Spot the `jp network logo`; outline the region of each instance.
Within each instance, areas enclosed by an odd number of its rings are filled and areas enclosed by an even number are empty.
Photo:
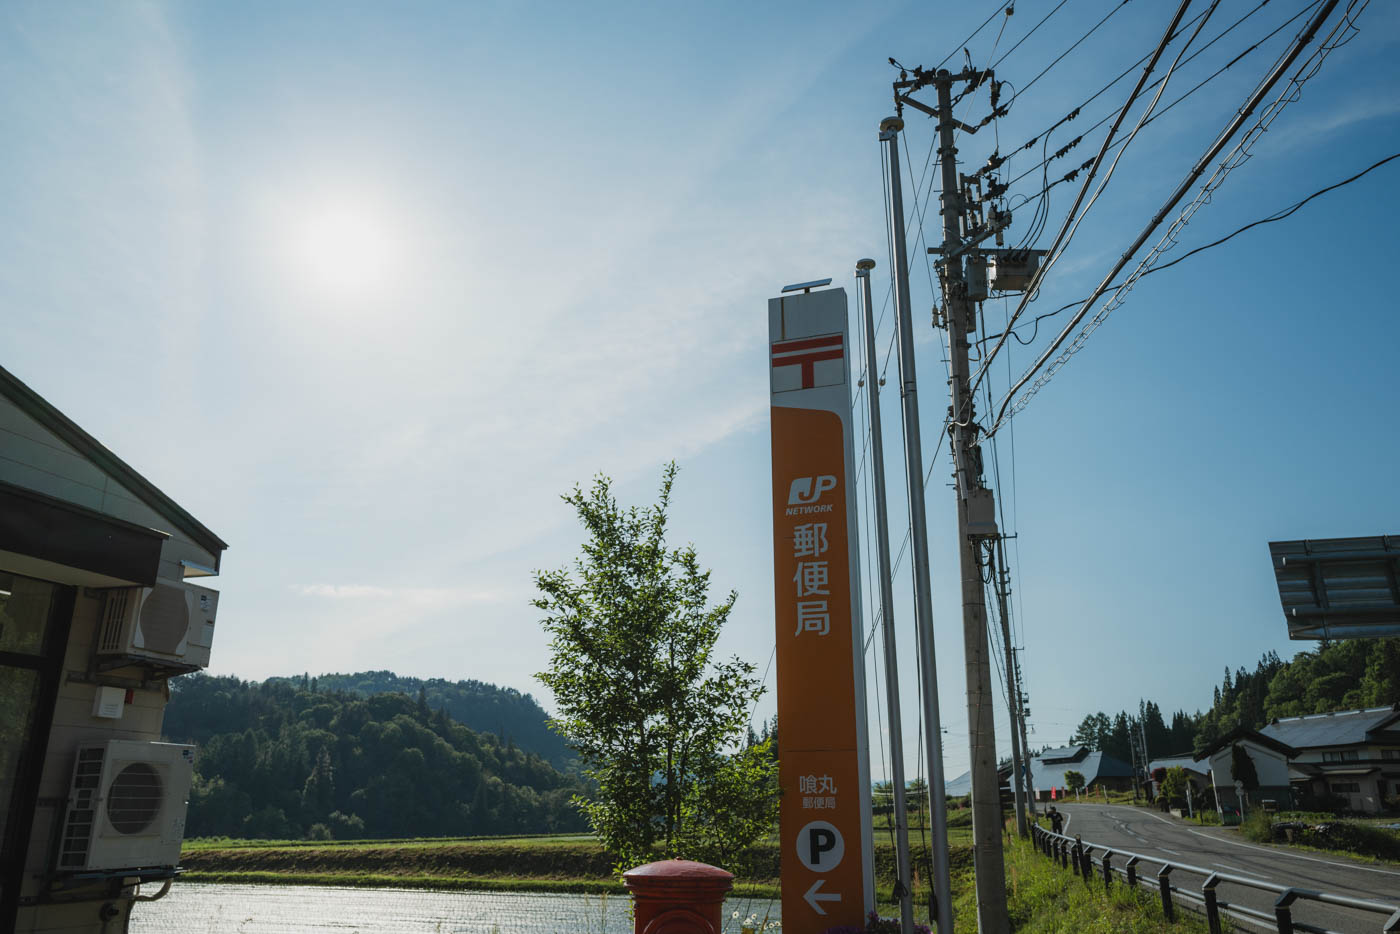
[[[836,488],[837,477],[829,475],[821,475],[813,477],[798,477],[791,482],[789,493],[787,516],[820,512],[831,512],[832,504],[817,504],[823,494]]]

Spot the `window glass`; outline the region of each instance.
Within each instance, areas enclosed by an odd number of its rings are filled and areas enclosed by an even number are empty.
[[[0,651],[37,655],[42,652],[55,586],[49,583],[0,571]]]
[[[7,827],[7,818],[11,809],[11,799],[23,753],[28,745],[37,699],[39,680],[38,672],[32,670],[0,666],[0,840],[4,837]]]

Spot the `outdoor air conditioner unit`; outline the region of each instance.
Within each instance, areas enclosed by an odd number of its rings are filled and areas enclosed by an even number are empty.
[[[102,668],[107,669],[129,664],[140,664],[173,673],[188,672],[208,667],[219,592],[192,584],[158,581],[153,587],[120,589],[108,592],[103,609],[97,654]]]
[[[134,870],[177,866],[184,833],[188,795],[192,778],[194,746],[129,740],[110,740],[79,745],[65,810],[56,863],[57,871],[77,873],[112,870]]]

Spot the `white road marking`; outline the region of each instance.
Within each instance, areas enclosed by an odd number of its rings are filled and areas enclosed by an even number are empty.
[[[1181,854],[1179,852],[1165,847],[1160,846],[1156,846],[1156,848],[1164,852],[1169,853],[1173,855],[1179,856]]]
[[[1221,838],[1213,835],[1187,829],[1191,833],[1215,841],[1232,845],[1302,860],[1316,862],[1340,868],[1364,871],[1394,876],[1400,876],[1400,872],[1372,868],[1351,863],[1345,863],[1296,854],[1285,849],[1264,847]]]
[[[1267,882],[1267,880],[1262,880],[1255,876],[1250,875],[1248,871],[1240,868],[1219,862],[1212,862],[1213,865],[1223,868],[1234,874],[1238,874],[1242,877],[1253,879],[1255,881],[1262,881]]]

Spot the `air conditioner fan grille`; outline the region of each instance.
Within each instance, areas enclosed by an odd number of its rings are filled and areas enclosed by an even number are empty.
[[[108,819],[115,830],[123,834],[138,834],[148,829],[160,813],[163,794],[163,783],[156,769],[144,762],[135,762],[127,765],[119,772],[109,787],[106,806]]]

